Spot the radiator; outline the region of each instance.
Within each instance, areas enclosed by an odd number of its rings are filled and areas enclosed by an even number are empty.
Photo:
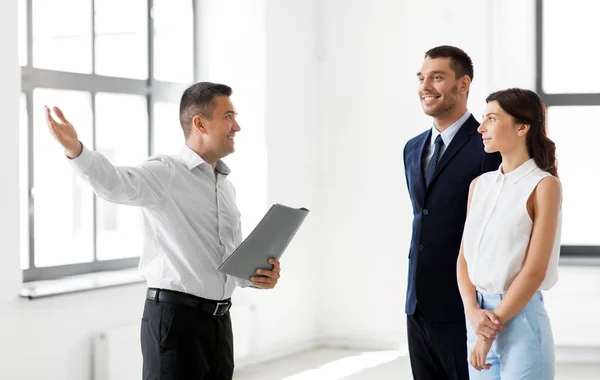
[[[136,325],[131,325],[115,328],[99,333],[94,340],[94,380],[133,380],[142,378],[142,360],[140,340],[140,324]]]
[[[133,380],[142,378],[142,360],[140,340],[140,324],[109,329],[98,334],[94,337],[93,364],[94,380]],[[244,305],[239,307],[234,305],[231,310],[232,323],[234,334],[234,349],[236,361],[242,359],[249,353],[250,329],[249,330],[252,307]]]

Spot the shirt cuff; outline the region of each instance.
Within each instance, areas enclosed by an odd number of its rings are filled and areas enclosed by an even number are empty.
[[[94,156],[92,151],[88,150],[85,145],[82,144],[82,150],[79,156],[72,159],[67,156],[69,163],[76,169],[80,172],[85,173],[91,166],[94,160]]]
[[[257,286],[256,286],[249,280],[237,278],[235,278],[238,287],[246,288],[248,287],[256,289],[263,289]]]

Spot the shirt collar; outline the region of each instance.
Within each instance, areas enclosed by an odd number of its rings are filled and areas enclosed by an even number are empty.
[[[525,177],[537,168],[539,168],[535,162],[534,158],[531,158],[522,164],[517,168],[509,173],[505,174],[502,173],[502,163],[497,171],[496,178],[496,182],[500,181],[503,178],[512,182],[516,184],[517,182]]]
[[[457,121],[440,133],[434,125],[432,128],[432,132],[430,144],[434,148],[436,136],[441,135],[445,147],[448,147],[450,143],[461,127],[472,114],[467,110]]]
[[[183,159],[186,164],[188,169],[191,170],[196,167],[205,164],[211,166],[203,160],[197,153],[188,146],[184,145],[181,150],[180,155]],[[222,161],[218,159],[216,167],[217,172],[224,175],[229,175],[231,171],[229,167]]]

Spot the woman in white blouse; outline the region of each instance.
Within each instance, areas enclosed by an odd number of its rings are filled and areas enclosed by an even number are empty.
[[[482,137],[486,153],[501,152],[502,164],[498,170],[481,175],[471,183],[463,241],[457,264],[457,277],[467,319],[470,379],[545,380],[554,378],[554,346],[552,334],[541,291],[550,289],[557,281],[557,268],[560,245],[562,191],[558,178],[554,144],[546,135],[545,106],[539,96],[532,91],[520,89],[508,89],[491,94],[486,100],[487,105],[482,123],[478,130]]]

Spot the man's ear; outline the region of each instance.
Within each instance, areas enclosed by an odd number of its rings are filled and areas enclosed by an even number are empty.
[[[195,115],[192,120],[192,127],[201,134],[205,134],[207,133],[206,124],[206,118],[202,115],[198,114],[200,115]]]
[[[470,91],[471,79],[468,75],[465,75],[461,78],[460,83],[461,90],[467,93]]]

